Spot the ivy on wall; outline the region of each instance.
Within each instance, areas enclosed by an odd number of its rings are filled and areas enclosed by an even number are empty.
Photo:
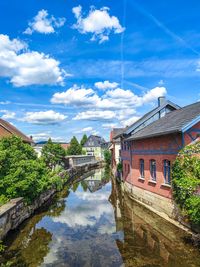
[[[173,194],[175,200],[181,209],[183,215],[187,217],[193,223],[200,225],[200,142],[187,146],[180,152],[173,166],[172,174],[172,178]]]

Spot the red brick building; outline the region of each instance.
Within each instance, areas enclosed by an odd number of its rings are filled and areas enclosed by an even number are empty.
[[[131,130],[128,134],[127,129],[120,135],[121,141],[121,159],[123,166],[123,178],[124,182],[128,183],[130,188],[134,190],[138,198],[141,194],[144,201],[151,202],[155,195],[160,196],[156,201],[162,201],[163,197],[166,198],[171,199],[172,195],[171,188],[171,167],[177,155],[182,148],[199,138],[200,132],[200,101],[191,105],[182,108],[176,107],[161,117],[157,116],[156,121],[149,123],[147,122],[143,123],[144,119],[151,120],[152,112],[148,113],[137,122],[130,127]],[[166,109],[167,100],[162,99]],[[160,112],[159,105],[156,112],[156,114]],[[148,126],[141,127],[141,122]],[[135,129],[136,124],[139,130]],[[153,205],[154,200],[153,199],[151,205]]]

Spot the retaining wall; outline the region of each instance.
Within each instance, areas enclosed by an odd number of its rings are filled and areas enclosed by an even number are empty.
[[[56,193],[56,189],[52,187],[52,189],[44,192],[35,200],[33,204],[29,205],[25,205],[23,198],[18,198],[10,200],[9,202],[4,205],[0,207],[0,240],[4,238],[10,230],[13,230],[17,228],[23,221],[31,216],[36,210],[42,206]],[[69,178],[67,182],[68,183],[72,182],[75,178],[76,176],[88,171],[94,168],[101,166],[102,162],[97,162],[93,163],[87,164],[83,166],[79,166],[66,170],[69,174]]]

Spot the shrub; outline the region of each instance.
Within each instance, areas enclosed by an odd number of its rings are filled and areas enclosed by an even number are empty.
[[[173,165],[172,176],[173,194],[175,199],[177,203],[181,208],[184,215],[188,216],[191,222],[198,224],[200,224],[200,197],[197,193],[200,187],[200,156],[199,158],[200,151],[200,142],[196,143],[196,144],[185,147],[179,154],[176,160]]]

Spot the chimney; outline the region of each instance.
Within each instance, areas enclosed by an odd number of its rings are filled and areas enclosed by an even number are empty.
[[[162,106],[166,101],[166,97],[164,96],[160,96],[162,97],[158,97],[158,106]]]

